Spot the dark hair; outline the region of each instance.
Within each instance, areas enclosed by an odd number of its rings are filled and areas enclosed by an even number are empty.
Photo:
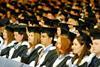
[[[91,39],[87,34],[80,32],[80,36],[77,36],[76,38],[81,45],[83,45],[83,50],[81,52],[80,56],[78,56],[79,60],[78,59],[77,65],[80,63],[84,56],[89,54],[89,50],[91,46],[90,47],[90,43],[92,43],[92,40]],[[74,61],[77,57],[77,54],[74,58]]]
[[[23,35],[23,37],[22,41],[27,41],[28,40],[28,36],[27,36],[26,32],[17,32],[21,35]]]

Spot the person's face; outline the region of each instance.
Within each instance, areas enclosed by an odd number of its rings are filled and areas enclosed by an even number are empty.
[[[29,32],[28,35],[28,41],[29,43],[33,43],[34,41],[34,32]]]
[[[48,33],[41,33],[41,44],[45,45],[45,46],[49,45],[50,44],[50,37],[46,34]],[[48,44],[48,43],[49,43],[49,44]]]
[[[80,44],[77,39],[74,39],[73,43],[72,48],[73,53],[77,54],[81,52],[82,50],[82,46],[84,46]]]
[[[74,26],[77,26],[78,25],[77,21],[73,20],[75,19],[69,18],[67,24]]]
[[[16,22],[16,18],[12,17],[11,16],[11,20],[14,22]]]
[[[61,35],[61,28],[59,26],[57,29],[57,34],[58,36]]]
[[[92,50],[94,53],[99,54],[100,54],[100,39],[94,39],[93,41]]]
[[[61,47],[61,39],[62,38],[58,37],[56,46],[59,52],[62,52]]]
[[[18,33],[19,32],[14,32],[14,37],[17,42],[18,42],[22,41],[23,37],[24,36]]]
[[[7,30],[4,30],[3,33],[3,37],[6,41],[7,37]]]
[[[61,47],[63,47],[61,42],[61,38],[59,37],[58,37],[56,46],[58,51],[62,54],[64,54],[65,50]]]

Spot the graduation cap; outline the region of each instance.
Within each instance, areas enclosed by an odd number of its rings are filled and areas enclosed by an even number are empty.
[[[41,33],[47,33],[49,37],[54,37],[54,36],[56,33],[57,29],[55,28],[42,27],[40,29]]]
[[[18,13],[17,13],[13,10],[12,9],[11,14],[12,16],[16,18],[18,17]]]
[[[13,25],[8,25],[4,28],[7,30],[11,32],[15,31],[14,30],[14,29]]]
[[[6,14],[6,11],[4,9],[0,9],[0,13],[5,14]]]
[[[25,6],[23,4],[19,3],[18,4],[18,8],[21,10],[25,10]]]
[[[68,4],[66,4],[65,8],[67,11],[67,12],[71,11],[72,7],[72,5]]]
[[[1,4],[0,2],[0,7],[6,8],[6,4],[8,4],[6,2],[2,2]]]
[[[80,35],[81,36],[77,36],[80,37],[83,42],[84,40],[85,45],[89,48],[92,47],[90,45],[92,42],[91,38],[90,37],[90,36],[85,33],[81,31],[79,31]]]
[[[14,32],[26,32],[26,25],[15,25],[14,30]]]
[[[9,19],[5,18],[5,19],[0,20],[0,26],[4,26],[8,24],[9,24]]]
[[[69,18],[72,18],[76,20],[79,20],[80,16],[72,15],[74,14],[69,14]]]
[[[77,35],[73,33],[68,31],[68,33],[67,34],[70,40],[73,41],[76,36]]]
[[[57,14],[59,11],[60,10],[56,8],[52,8],[52,12],[53,14]]]
[[[71,3],[75,1],[73,0],[68,0],[68,2],[72,2]]]
[[[39,33],[40,31],[40,27],[34,27],[30,26],[32,27],[28,27],[28,31],[31,32],[35,32]]]
[[[67,24],[65,23],[59,23],[58,26],[59,27],[62,29],[69,30],[69,28]]]
[[[60,21],[56,19],[52,20],[51,19],[47,19],[46,21],[45,19],[45,24],[51,27],[57,27]]]
[[[86,23],[83,22],[85,21],[78,20],[78,24],[80,25],[76,26],[73,27],[76,27],[77,30],[86,30]]]
[[[93,38],[94,39],[100,39],[100,29],[98,28],[94,28],[96,29],[91,30],[91,35]]]
[[[71,11],[75,11],[74,12],[79,14],[80,12],[80,10],[76,9],[71,9]]]
[[[65,35],[68,36],[68,37],[72,42],[76,36],[77,35],[63,28],[61,28],[61,35]]]

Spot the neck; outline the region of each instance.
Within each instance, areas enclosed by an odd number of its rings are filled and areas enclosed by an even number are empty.
[[[76,55],[80,56],[81,52],[80,52]]]
[[[49,46],[51,43],[47,43],[46,45],[45,43],[45,47]]]
[[[100,53],[96,54],[96,57],[99,58],[100,58]]]
[[[34,44],[30,43],[30,47],[28,48],[34,48],[36,46]]]
[[[6,44],[7,46],[8,41],[6,40],[5,39],[4,44]]]

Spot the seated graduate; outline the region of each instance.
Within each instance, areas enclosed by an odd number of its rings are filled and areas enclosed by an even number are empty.
[[[5,19],[1,20],[0,18],[0,48],[2,46],[3,42],[3,32],[4,28],[8,23],[9,22]]]
[[[91,45],[90,44],[92,43],[91,39],[86,33],[80,32],[80,36],[78,36],[74,39],[72,47],[72,50],[75,55],[75,56],[66,62],[66,65],[68,65],[68,67],[88,67],[92,60],[92,59],[95,55],[90,53],[90,50],[89,52]]]
[[[22,62],[26,63],[27,64],[28,64],[34,61],[35,63],[35,61],[39,56],[40,53],[44,46],[40,44],[40,28],[38,27],[34,27],[30,26],[32,27],[28,27],[28,40],[30,47],[29,47],[27,52],[25,56],[22,57]]]
[[[1,46],[0,45],[0,50],[1,50],[9,46],[12,41],[14,40],[13,27],[11,25],[7,25],[4,29],[3,34],[3,42]]]
[[[14,27],[12,25],[8,25],[4,27],[3,36],[3,42],[0,48],[1,51],[0,56],[8,58],[10,49],[11,49],[11,45],[12,45],[16,42],[12,40],[14,40],[14,33],[13,35]],[[11,34],[12,34],[12,35],[11,36]]]
[[[15,43],[11,46],[14,46],[10,49],[9,53],[9,57],[7,58],[15,60],[20,62],[21,61],[21,57],[26,54],[27,50],[28,50],[29,44],[27,40],[26,27],[26,25],[17,25],[16,27],[15,25],[14,32]]]
[[[92,42],[93,40],[93,44],[91,48],[93,54],[94,52],[96,55],[93,59],[89,67],[100,67],[100,29],[99,28],[95,28],[97,29],[92,30],[91,34],[93,38]]]
[[[42,27],[41,30],[41,45],[42,43],[45,47],[41,52],[37,61],[36,66],[36,67],[47,66],[49,65],[52,60],[52,58],[53,60],[55,56],[57,56],[56,48],[53,44],[54,38],[56,31],[56,29],[54,28],[50,28]]]
[[[64,32],[60,35],[59,36],[57,40],[57,44],[56,44],[58,55],[58,56],[54,63],[53,63],[52,67],[68,67],[66,65],[66,61],[74,56],[71,52],[71,47],[73,42],[72,42],[76,35],[75,34],[70,32],[66,30],[65,31],[64,29],[65,33]],[[62,30],[63,30],[63,29],[62,28]],[[73,38],[70,38],[71,37]]]

